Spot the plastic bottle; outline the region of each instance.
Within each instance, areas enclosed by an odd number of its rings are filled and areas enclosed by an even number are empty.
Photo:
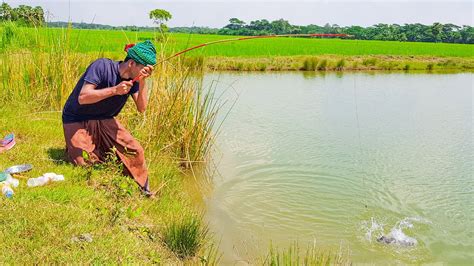
[[[14,192],[10,186],[6,184],[5,183],[2,187],[2,194],[7,198],[12,198],[14,193]]]
[[[28,187],[31,187],[42,186],[48,183],[49,182],[49,178],[44,176],[39,176],[41,177],[33,178],[28,179],[27,184]]]
[[[8,174],[6,179],[5,182],[7,184],[14,188],[18,187],[19,185],[19,180],[14,178],[9,174]]]
[[[62,175],[58,175],[54,173],[47,173],[43,174],[43,176],[49,178],[50,181],[64,181],[64,176]]]
[[[63,175],[58,175],[54,173],[46,173],[41,176],[36,178],[32,178],[28,179],[27,184],[28,187],[31,187],[42,186],[50,182],[50,181],[55,182],[60,181],[64,181],[65,179]]]
[[[65,179],[63,175],[55,175],[52,177],[50,177],[50,180],[54,182],[60,181],[64,181]]]

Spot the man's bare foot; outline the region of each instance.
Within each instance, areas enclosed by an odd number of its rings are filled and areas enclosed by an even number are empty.
[[[156,198],[156,196],[157,192],[147,191],[143,191],[144,195],[148,198],[152,199]]]

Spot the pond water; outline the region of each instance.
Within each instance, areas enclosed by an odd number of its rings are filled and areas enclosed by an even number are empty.
[[[291,73],[224,73],[206,74],[205,85],[213,88],[221,101],[228,101],[221,111],[220,119],[224,119],[213,153],[214,160],[213,191],[206,198],[207,213],[206,217],[223,253],[223,263],[231,263],[261,256],[269,251],[270,244],[283,248],[297,242],[302,249],[308,245],[314,245],[324,250],[349,250],[350,259],[355,263],[427,263],[472,264],[474,255],[473,230],[473,77],[472,73],[443,74],[413,73],[332,73],[322,74],[295,72]],[[390,244],[376,241],[384,235]]]

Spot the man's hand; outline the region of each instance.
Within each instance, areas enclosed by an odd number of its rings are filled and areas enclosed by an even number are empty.
[[[145,67],[141,69],[140,74],[140,80],[145,79],[143,78],[148,78],[152,73],[154,69],[152,65],[149,65],[145,66]]]
[[[123,95],[127,94],[130,90],[130,89],[133,85],[134,84],[130,81],[122,81],[121,83],[114,87],[115,89],[114,93],[116,94],[114,95]]]

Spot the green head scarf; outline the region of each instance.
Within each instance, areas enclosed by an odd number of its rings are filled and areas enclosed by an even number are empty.
[[[155,65],[156,63],[156,51],[155,47],[151,41],[147,40],[144,42],[138,43],[132,47],[128,48],[127,53],[125,60],[132,59],[136,62],[143,65]]]

